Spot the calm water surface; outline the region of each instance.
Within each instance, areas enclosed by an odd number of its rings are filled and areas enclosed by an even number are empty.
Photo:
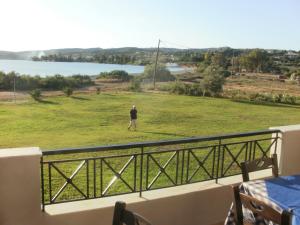
[[[70,76],[75,74],[90,75],[96,75],[102,72],[108,72],[114,70],[124,70],[131,74],[138,74],[144,72],[144,66],[129,65],[111,64],[86,63],[76,62],[39,62],[23,60],[0,60],[0,71],[7,72],[14,71],[21,74],[25,74],[33,76],[36,75],[45,76],[59,74],[66,76]],[[173,72],[179,72],[184,70],[184,69],[175,65],[171,65],[167,68]]]

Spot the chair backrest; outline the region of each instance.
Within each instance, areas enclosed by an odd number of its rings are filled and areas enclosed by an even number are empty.
[[[235,203],[235,218],[237,225],[243,225],[244,223],[243,212],[243,207],[248,209],[249,210],[258,217],[265,220],[270,221],[271,221],[276,224],[281,225],[290,225],[291,223],[291,215],[288,211],[284,210],[280,212],[264,202],[243,193],[241,193],[238,185],[237,185],[233,187],[233,188]]]
[[[133,212],[126,209],[126,203],[124,202],[116,202],[114,212],[112,225],[124,225],[122,224],[131,225],[138,225],[142,224],[151,225],[151,223],[146,219],[138,214]]]
[[[272,168],[272,172],[274,177],[278,177],[278,170],[277,155],[273,153],[271,158],[265,157],[251,161],[242,162],[241,165],[242,173],[244,182],[249,181],[249,173],[252,172],[267,169]]]
[[[235,221],[237,225],[242,225],[243,223],[243,214],[241,202],[239,192],[240,194],[240,190],[239,185],[236,185],[232,186],[234,197],[234,213]]]
[[[281,225],[290,225],[291,220],[291,216],[289,212],[285,210],[284,209],[281,213],[269,205],[255,198],[250,196],[243,193],[240,193],[240,197],[242,206],[243,206],[249,210],[253,213],[265,220],[270,221],[271,221],[276,224]]]

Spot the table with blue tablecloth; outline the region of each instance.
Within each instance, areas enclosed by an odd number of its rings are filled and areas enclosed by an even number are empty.
[[[300,175],[295,175],[293,176],[284,176],[276,178],[263,180],[257,180],[245,182],[241,184],[240,189],[243,192],[262,201],[263,201],[270,205],[279,210],[285,210],[291,212],[292,216],[292,225],[300,225]],[[226,220],[225,224],[234,224],[233,217],[234,212],[230,211]]]

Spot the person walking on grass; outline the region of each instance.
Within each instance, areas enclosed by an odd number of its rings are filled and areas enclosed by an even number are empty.
[[[130,111],[130,122],[128,128],[129,131],[131,127],[135,128],[133,129],[136,130],[136,126],[137,114],[136,106],[134,105],[133,105],[131,110]]]

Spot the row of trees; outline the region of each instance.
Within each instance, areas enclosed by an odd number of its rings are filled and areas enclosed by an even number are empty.
[[[192,84],[188,84],[177,80],[175,83],[171,83],[168,87],[167,90],[173,93],[190,95],[216,96],[220,94],[223,90],[223,86],[225,82],[225,78],[228,74],[228,71],[224,70],[224,68],[217,66],[210,65],[204,69],[202,74],[203,78],[200,82]],[[153,76],[155,72],[155,64],[145,66],[144,73],[140,76],[133,76],[129,78],[131,82],[128,90],[137,91],[141,91],[141,82],[145,82],[148,83],[153,81]],[[164,64],[158,64],[156,70],[156,76],[155,78],[157,82],[162,82],[175,81],[176,77],[168,70]],[[112,78],[120,80],[127,81],[127,79],[122,79],[121,74],[127,74],[123,71],[113,71],[108,73],[101,73],[100,78],[104,77],[108,78]]]
[[[74,88],[79,88],[91,85],[95,84],[94,83],[89,76],[83,75],[75,75],[68,77],[64,77],[60,75],[49,76],[44,78],[39,76],[20,75],[14,72],[6,73],[0,71],[0,90],[13,90],[14,86],[19,90],[25,91],[37,89],[54,90],[62,90],[67,87]]]
[[[220,52],[209,52],[204,54],[203,60],[198,64],[200,71],[203,71],[206,67],[210,65],[222,67],[226,70],[237,72],[241,72],[243,70],[250,72],[267,72],[278,71],[278,68],[271,59],[269,54],[264,50],[259,49],[255,49],[244,53],[231,51],[230,53],[228,50]]]
[[[42,61],[65,62],[93,62],[97,63],[120,64],[126,64],[147,65],[151,64],[153,60],[154,56],[154,49],[153,52],[138,52],[116,53],[112,52],[100,53],[90,55],[74,54],[56,54],[44,55],[39,57],[35,56],[31,58],[34,61]],[[201,52],[194,50],[189,50],[170,53],[166,51],[162,50],[160,53],[160,61],[165,63],[169,62],[180,63],[182,64],[187,63],[196,64],[204,60],[205,54]]]
[[[151,82],[153,81],[153,77],[155,70],[155,64],[151,64],[144,67],[144,73],[138,76],[134,76],[130,75],[125,71],[121,70],[115,70],[108,72],[104,72],[100,73],[97,77],[99,79],[108,79],[117,80],[123,82],[131,81],[130,82],[129,90],[132,91],[140,91],[141,89],[141,84],[143,81],[146,82]],[[156,70],[156,81],[158,82],[162,82],[173,81],[176,79],[166,67],[164,64],[158,64]]]
[[[114,70],[110,72],[101,72],[97,78],[115,79],[124,82],[134,79],[134,76],[129,75],[126,71],[120,70]],[[166,67],[164,64],[158,64],[156,70],[156,81],[161,82],[173,81],[176,79]],[[150,64],[146,66],[145,66],[143,74],[141,76],[135,77],[136,79],[145,80],[153,80],[153,76],[155,71],[155,64]]]
[[[248,71],[255,72],[270,72],[275,69],[275,66],[270,59],[270,58],[267,52],[263,50],[256,49],[251,51],[247,54],[240,56],[236,61],[237,66],[240,66]]]
[[[212,63],[227,69],[231,66],[231,70],[238,71],[242,69],[249,71],[269,72],[272,71],[281,72],[277,69],[281,69],[285,66],[300,66],[300,52],[290,51],[278,50],[248,49],[214,48],[216,49],[184,49],[162,48],[160,50],[160,61],[164,63],[171,62],[181,64],[189,64],[196,65],[200,63],[211,65]],[[38,61],[76,62],[93,62],[100,63],[123,64],[130,64],[147,65],[152,63],[155,56],[156,49],[150,48],[121,48],[119,49],[100,49],[60,51],[48,53],[46,55],[39,57],[34,57],[31,59]]]
[[[200,82],[196,83],[186,83],[178,81],[177,81],[169,86],[167,86],[167,90],[173,93],[180,94],[196,96],[218,96],[222,93],[223,89],[223,86],[225,82],[225,78],[223,69],[220,67],[212,66],[208,66],[203,73],[203,78]]]
[[[201,54],[197,55],[191,52],[186,58],[192,60],[192,56],[194,55],[193,59],[198,61],[198,65],[203,71],[206,67],[210,65],[219,66],[227,70],[234,72],[241,72],[245,70],[248,72],[270,72],[280,74],[285,74],[294,72],[292,68],[299,68],[300,64],[300,52],[297,53],[292,51],[290,52],[277,50],[267,51],[263,49],[254,49],[250,50],[225,48],[223,49],[219,49],[209,50]]]
[[[147,57],[143,57],[141,58],[135,55],[123,54],[106,54],[102,53],[87,57],[85,57],[81,55],[77,56],[67,55],[55,54],[47,55],[39,57],[32,57],[33,62],[34,61],[42,61],[63,62],[91,62],[97,63],[118,64],[130,64],[145,65],[150,63],[151,58]]]

